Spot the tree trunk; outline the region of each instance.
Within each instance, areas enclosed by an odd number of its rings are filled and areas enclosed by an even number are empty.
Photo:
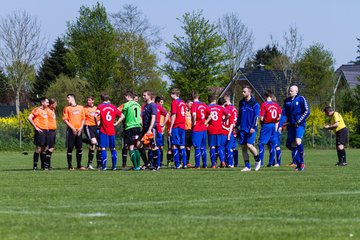
[[[17,90],[15,94],[15,103],[16,111],[16,115],[19,115],[20,111],[20,90]]]

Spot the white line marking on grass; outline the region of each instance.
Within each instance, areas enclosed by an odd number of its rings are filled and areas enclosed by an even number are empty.
[[[80,213],[79,215],[82,217],[101,217],[108,216],[108,214],[104,213],[97,212],[95,213]]]

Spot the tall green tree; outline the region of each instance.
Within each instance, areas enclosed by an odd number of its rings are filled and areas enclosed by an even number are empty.
[[[157,57],[154,51],[159,45],[161,41],[159,29],[151,24],[144,14],[135,6],[127,3],[119,12],[111,14],[113,25],[114,25],[117,37],[117,42],[116,46],[118,51],[119,73],[115,79],[113,89],[118,93],[120,93],[127,89],[131,89],[136,90],[140,88],[149,81],[153,83],[157,80],[157,85],[161,85],[160,73],[157,67]]]
[[[304,55],[299,63],[299,68],[301,81],[304,85],[301,91],[307,98],[310,103],[314,105],[318,105],[322,106],[327,105],[331,97],[334,77],[334,61],[332,53],[324,48],[325,47],[321,44],[318,43],[313,45],[306,49]]]
[[[162,70],[172,81],[172,85],[178,87],[182,92],[182,96],[189,97],[192,90],[198,90],[204,97],[209,91],[209,87],[214,86],[223,86],[227,80],[225,76],[226,68],[223,63],[230,57],[222,52],[222,48],[224,41],[219,34],[216,25],[209,22],[209,20],[205,19],[201,11],[186,13],[179,20],[182,24],[185,36],[179,36],[175,35],[172,43],[165,44],[169,51],[165,55],[168,62],[162,66]]]
[[[37,73],[34,85],[33,92],[35,96],[44,94],[44,93],[51,83],[55,81],[57,77],[61,74],[68,76],[74,76],[74,75],[67,66],[65,60],[66,55],[68,51],[65,47],[65,43],[59,36],[55,41],[51,50],[44,58],[42,64],[39,69]]]
[[[80,7],[80,14],[76,21],[68,22],[67,26],[66,43],[69,49],[66,59],[70,69],[74,70],[79,77],[88,81],[91,90],[94,94],[102,91],[109,90],[113,78],[116,73],[117,60],[118,54],[115,47],[116,41],[116,34],[112,25],[109,20],[105,7],[98,2],[95,6],[91,7],[83,6]]]

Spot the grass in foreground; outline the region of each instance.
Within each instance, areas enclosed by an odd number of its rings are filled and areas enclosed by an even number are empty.
[[[66,165],[65,152],[53,154],[54,170],[32,172],[32,154],[25,156],[20,153],[1,153],[0,162],[0,239],[186,239],[360,239],[360,164],[357,160],[360,150],[348,150],[349,167],[334,167],[337,152],[328,150],[307,150],[306,155],[306,170],[302,172],[294,172],[292,168],[284,166],[279,168],[265,168],[257,172],[242,173],[239,169],[174,170],[164,169],[157,172],[109,171],[105,172],[91,171],[70,171],[63,169]],[[283,163],[287,165],[290,153],[284,152]]]

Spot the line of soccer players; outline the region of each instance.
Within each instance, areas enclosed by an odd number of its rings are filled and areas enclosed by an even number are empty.
[[[64,108],[62,118],[67,127],[66,134],[67,157],[68,169],[73,171],[72,158],[72,151],[76,149],[77,170],[86,170],[81,164],[82,154],[82,131],[86,135],[89,146],[87,169],[94,169],[92,165],[96,149],[97,169],[107,170],[107,149],[111,150],[112,170],[117,170],[117,152],[115,148],[115,127],[123,121],[123,160],[122,167],[126,168],[126,157],[130,157],[135,171],[148,168],[159,170],[163,164],[164,134],[166,127],[168,139],[167,163],[173,162],[176,169],[190,167],[190,147],[194,146],[195,169],[207,168],[207,144],[210,149],[210,158],[211,168],[224,167],[232,168],[239,166],[237,145],[237,141],[241,145],[242,153],[245,165],[242,171],[251,171],[248,150],[255,158],[255,172],[263,166],[265,145],[269,145],[269,162],[267,166],[281,166],[280,132],[287,125],[288,133],[288,138],[286,146],[291,149],[293,159],[292,163],[296,165],[296,170],[304,170],[303,147],[301,143],[301,139],[304,133],[306,119],[309,114],[309,107],[304,97],[298,95],[298,90],[296,86],[292,86],[289,91],[290,97],[285,102],[282,115],[281,109],[275,101],[275,96],[270,90],[266,91],[264,95],[266,101],[260,106],[251,94],[253,90],[248,86],[244,86],[242,90],[243,98],[239,103],[238,111],[231,103],[228,95],[217,100],[214,95],[208,98],[209,105],[199,101],[199,95],[196,91],[192,93],[192,100],[183,101],[180,97],[179,89],[171,89],[171,109],[169,113],[163,107],[164,99],[160,97],[155,98],[151,91],[144,91],[142,96],[145,103],[142,107],[136,100],[137,96],[132,91],[127,91],[124,95],[125,103],[118,108],[111,104],[108,94],[102,92],[101,97],[102,103],[98,106],[94,106],[94,97],[88,97],[86,106],[77,105],[74,94],[67,94],[68,105]],[[33,110],[28,118],[35,130],[34,141],[36,147],[34,154],[34,170],[38,169],[37,162],[41,158],[41,168],[46,170],[51,167],[51,154],[54,148],[55,141],[56,119],[55,112],[56,102],[53,98],[50,102],[45,98],[41,98],[41,105]],[[261,124],[258,149],[254,146],[257,133],[259,119]],[[139,164],[142,158],[143,165]],[[217,157],[220,162],[216,162]]]

